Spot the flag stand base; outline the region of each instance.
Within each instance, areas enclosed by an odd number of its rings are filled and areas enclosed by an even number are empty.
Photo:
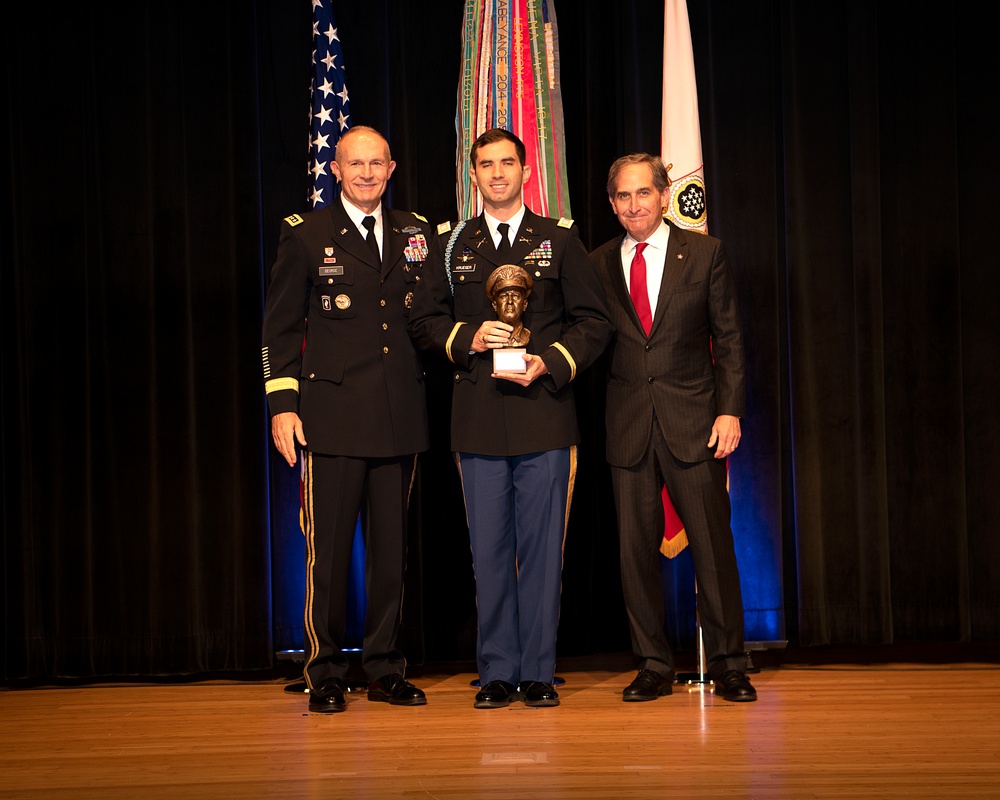
[[[695,597],[696,626],[698,649],[698,671],[694,673],[678,673],[674,680],[679,684],[701,688],[712,683],[705,672],[705,653],[703,636],[698,605],[698,588],[697,579],[695,579],[694,589]]]

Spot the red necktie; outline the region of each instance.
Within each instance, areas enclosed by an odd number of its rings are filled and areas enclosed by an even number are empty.
[[[645,333],[649,334],[652,322],[652,315],[648,295],[646,276],[646,263],[642,254],[648,243],[638,243],[636,247],[630,270],[630,295]]]

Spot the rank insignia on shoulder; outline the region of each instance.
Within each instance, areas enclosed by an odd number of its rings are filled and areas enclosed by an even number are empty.
[[[451,221],[440,223],[437,227],[437,234],[440,235],[450,232],[451,228]]]
[[[413,216],[418,219],[425,223],[428,223],[428,220],[423,216],[414,212]]]
[[[570,218],[560,217],[557,224],[558,227],[569,229],[573,226],[574,220]]]
[[[297,214],[293,214],[288,216],[283,220],[290,225],[288,226],[294,227],[304,222],[303,218]]]

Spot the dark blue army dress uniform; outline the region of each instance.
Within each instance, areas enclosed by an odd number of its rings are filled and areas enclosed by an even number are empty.
[[[351,549],[358,515],[362,515],[367,557],[367,608],[361,665],[370,681],[405,669],[405,660],[397,647],[406,552],[407,503],[418,453],[429,447],[422,362],[405,329],[413,295],[422,273],[431,233],[423,217],[382,207],[383,243],[381,265],[338,199],[324,209],[285,219],[268,293],[263,330],[263,361],[266,392],[271,415],[292,410],[300,415],[307,444],[303,472],[304,521],[307,553],[305,622],[307,643],[306,681],[311,691],[330,678],[345,679],[349,664],[342,652],[346,625],[346,590]]]
[[[448,222],[441,226],[410,315],[410,331],[419,347],[444,356],[454,365],[451,440],[462,482],[473,552],[479,622],[477,660],[481,685],[499,681],[515,686],[531,682],[551,683],[554,676],[563,548],[576,470],[576,448],[579,438],[572,381],[603,352],[612,331],[597,274],[571,220],[543,218],[526,209],[508,256],[501,260],[482,215],[453,227]],[[530,332],[527,353],[540,356],[549,372],[525,387],[507,380],[493,378],[493,351],[472,353],[473,338],[483,321],[497,319],[485,289],[492,271],[505,263],[521,266],[534,280],[522,322]]]

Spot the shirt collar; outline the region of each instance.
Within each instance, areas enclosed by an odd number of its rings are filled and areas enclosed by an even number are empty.
[[[350,219],[364,236],[366,234],[366,230],[363,225],[364,218],[368,216],[373,216],[376,221],[376,229],[380,229],[382,220],[382,207],[381,203],[370,215],[352,203],[341,193],[340,198],[344,208]]]
[[[665,251],[669,240],[670,229],[666,222],[661,220],[661,225],[644,241],[651,247]],[[627,234],[625,238],[624,247],[626,253],[633,251],[638,242]]]
[[[510,218],[505,220],[509,225],[513,236],[520,229],[521,223],[525,214],[525,206],[522,204],[518,211]],[[483,215],[494,242],[496,242],[498,232],[497,227],[501,222],[484,210]]]

